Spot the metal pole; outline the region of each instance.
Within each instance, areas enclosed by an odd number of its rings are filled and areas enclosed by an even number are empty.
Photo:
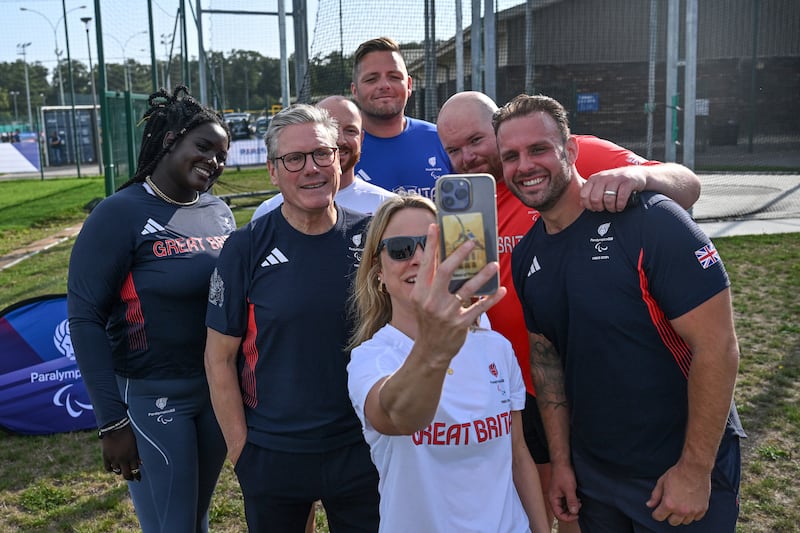
[[[65,101],[64,92],[63,80],[60,65],[60,58],[63,52],[64,51],[59,50],[57,35],[57,29],[62,17],[57,20],[56,24],[53,24],[45,14],[36,10],[24,7],[20,7],[20,11],[26,11],[37,14],[45,19],[51,27],[54,37],[54,52],[57,59],[56,72],[58,79],[60,98],[60,105],[63,106]],[[81,6],[69,10],[69,12],[84,8],[87,6]]]
[[[339,52],[340,70],[342,78],[340,90],[346,92],[349,85],[347,81],[351,76],[352,74],[345,71],[344,63],[343,40],[342,8],[342,1],[338,0],[339,20],[339,42],[340,40]]]
[[[42,107],[46,105],[44,92],[39,94],[42,99],[42,103],[37,112],[37,118],[35,131],[37,140],[39,159],[39,164],[40,180],[44,181],[44,170],[45,162],[47,158],[46,153],[45,142],[42,141],[41,128],[44,122],[42,119]]]
[[[187,33],[187,21],[185,0],[180,0],[181,24],[181,44],[182,68],[183,84],[187,86],[190,90],[192,89],[191,82],[191,78],[189,70],[188,40]]]
[[[456,71],[455,76],[456,88],[456,92],[460,92],[464,91],[464,50],[463,27],[462,0],[455,0],[455,18],[456,22],[455,39],[455,51]]]
[[[28,116],[28,125],[32,132],[33,128],[33,123],[31,105],[30,88],[27,60],[26,49],[33,43],[28,42],[17,44],[17,48],[22,51],[18,53],[23,56],[24,69],[26,89],[26,96]]]
[[[174,34],[170,33],[171,34],[161,34],[161,44],[163,44],[165,48],[165,60],[163,65],[161,85],[168,91],[170,90],[170,74],[169,70],[171,62],[171,54],[169,46],[170,44],[170,39],[174,39]]]
[[[685,64],[684,85],[684,110],[683,151],[683,164],[693,170],[695,166],[696,109],[697,40],[698,32],[698,0],[686,0]]]
[[[95,26],[98,58],[98,64],[102,66],[99,70],[99,85],[100,103],[101,123],[104,127],[101,130],[101,140],[102,160],[104,163],[104,171],[103,171],[106,195],[109,196],[114,193],[114,183],[116,176],[116,170],[112,156],[112,137],[111,133],[109,111],[106,98],[107,90],[107,79],[105,75],[105,66],[101,11],[101,0],[94,0],[94,10],[96,18]],[[124,50],[123,46],[123,55],[125,55]]]
[[[20,122],[19,121],[18,112],[17,100],[17,96],[20,94],[19,91],[9,91],[9,94],[12,96],[14,108],[15,122],[16,123]]]
[[[98,163],[99,173],[102,175],[104,171],[103,164],[103,160],[100,143],[99,112],[97,101],[97,94],[95,83],[94,69],[93,68],[91,50],[89,32],[89,23],[93,17],[82,17],[81,20],[85,25],[89,63],[90,77],[92,88],[92,97],[94,113],[90,114],[94,127],[95,137],[95,151]]]
[[[225,99],[226,95],[225,90],[225,75],[224,68],[225,64],[224,57],[221,54],[219,63],[220,73],[220,82],[221,86],[220,88],[221,94],[220,96],[221,108],[225,110]]]
[[[471,89],[474,91],[481,91],[483,86],[481,71],[481,19],[480,14],[481,0],[472,0],[472,6],[471,11],[472,15],[471,34],[471,41],[470,48],[472,73],[471,82]]]
[[[148,30],[150,38],[151,71],[151,89],[154,94],[158,89],[158,71],[155,47],[155,39],[153,23],[153,19],[152,0],[147,0],[148,12]]]
[[[129,62],[127,56],[126,50],[128,45],[132,39],[139,35],[147,33],[146,29],[133,34],[127,39],[122,47],[124,66],[125,64],[125,73],[126,91],[132,91],[132,82]]]
[[[653,158],[652,151],[654,122],[655,100],[655,70],[657,46],[657,40],[656,36],[658,16],[657,9],[658,0],[650,0],[650,17],[649,26],[650,34],[648,72],[648,99],[646,107],[647,119],[647,129],[646,136],[647,142],[646,158],[650,160]]]
[[[57,72],[59,85],[60,97],[60,105],[63,106],[65,105],[64,89],[63,84],[63,80],[61,68],[60,58],[63,53],[63,51],[56,49],[57,65]]]
[[[75,105],[74,81],[69,42],[68,31],[68,25],[66,16],[67,12],[66,7],[66,0],[62,0],[62,8],[64,20],[67,57],[71,97],[71,112],[73,131],[73,147],[76,165],[77,177],[81,179],[80,160],[80,154],[78,140],[78,132]]]
[[[308,84],[305,83],[309,72],[308,50],[307,11],[306,0],[293,0],[292,5],[292,18],[294,35],[295,55],[295,71],[296,97],[298,102],[306,102],[310,101],[311,94],[310,79]]]
[[[203,40],[202,18],[203,12],[201,0],[196,0],[197,24],[198,54],[199,76],[199,94],[201,103],[207,105],[208,103],[207,70],[206,58]]]
[[[281,85],[282,103],[284,107],[288,107],[290,104],[289,77],[288,56],[286,42],[286,13],[284,0],[278,0],[279,16],[279,32],[280,54],[280,75]]]
[[[496,88],[497,64],[496,49],[496,35],[494,5],[493,0],[486,0],[484,4],[484,80],[485,88],[484,92],[493,100],[497,101]]]
[[[753,0],[753,36],[752,45],[751,68],[750,101],[750,114],[748,138],[748,153],[752,153],[753,149],[754,133],[756,121],[756,102],[757,60],[758,42],[760,19],[760,0]]]
[[[535,56],[534,49],[535,44],[534,35],[534,0],[527,0],[525,16],[525,75],[524,90],[526,94],[534,94],[534,88]]]
[[[424,48],[426,52],[424,60],[425,80],[424,116],[427,121],[434,122],[436,118],[437,105],[436,70],[435,19],[435,0],[425,0],[425,43]]]
[[[667,40],[666,61],[665,121],[665,152],[664,161],[669,162],[677,162],[676,149],[677,138],[673,138],[673,128],[677,128],[677,106],[678,96],[677,92],[678,80],[678,47],[680,26],[679,15],[679,0],[668,0]]]
[[[13,98],[14,106],[15,122],[19,124],[18,107],[17,102],[17,98],[21,93],[18,91],[10,91],[10,95],[11,94]]]

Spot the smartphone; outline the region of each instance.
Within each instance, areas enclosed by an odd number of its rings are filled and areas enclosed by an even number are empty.
[[[488,262],[497,261],[497,232],[496,187],[494,178],[489,174],[443,175],[436,180],[435,199],[438,213],[437,217],[440,228],[440,244],[442,260],[452,254],[455,249],[468,240],[473,240],[477,244],[468,257],[455,272],[449,285],[449,291],[453,293],[485,266]],[[487,295],[496,292],[499,286],[499,273],[481,287],[475,295]]]

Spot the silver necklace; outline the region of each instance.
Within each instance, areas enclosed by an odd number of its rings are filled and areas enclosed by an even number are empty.
[[[146,176],[145,181],[150,187],[157,196],[168,203],[179,206],[190,206],[195,204],[199,200],[200,194],[197,192],[195,192],[195,198],[187,202],[182,202],[174,200],[158,188],[152,180],[150,176]]]

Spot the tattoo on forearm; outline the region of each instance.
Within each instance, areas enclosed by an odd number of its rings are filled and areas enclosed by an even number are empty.
[[[530,358],[531,372],[535,383],[537,398],[542,406],[550,406],[556,408],[567,408],[568,406],[565,390],[563,364],[561,358],[551,343],[542,337],[538,339],[531,337]]]

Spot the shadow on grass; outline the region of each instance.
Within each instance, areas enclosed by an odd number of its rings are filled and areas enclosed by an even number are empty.
[[[742,416],[744,428],[749,438],[742,440],[742,463],[741,512],[737,529],[740,533],[783,533],[796,532],[800,517],[800,498],[796,480],[800,470],[800,457],[797,451],[797,443],[800,438],[800,408],[798,384],[800,376],[800,342],[794,342],[783,359],[775,362],[771,375],[762,380],[763,387],[749,399],[750,409]]]
[[[764,381],[759,393],[750,397],[749,401],[753,406],[743,418],[744,427],[749,437],[743,443],[743,448],[749,449],[758,444],[761,436],[771,429],[781,428],[784,433],[791,428],[786,428],[786,408],[792,402],[796,402],[796,390],[797,384],[800,379],[800,342],[796,342],[781,361],[776,361],[772,376]]]

